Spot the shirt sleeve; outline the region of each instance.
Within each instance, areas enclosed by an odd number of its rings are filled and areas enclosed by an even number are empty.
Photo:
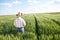
[[[23,26],[26,26],[26,23],[24,19],[23,20]]]
[[[16,26],[16,18],[14,21],[14,26]]]

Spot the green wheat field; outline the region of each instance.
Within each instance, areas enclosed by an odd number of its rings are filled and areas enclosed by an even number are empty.
[[[26,14],[22,15],[22,19],[23,17],[24,19],[25,20],[27,25],[25,27],[25,33],[23,34],[20,32],[16,32],[16,29],[14,25],[13,26],[14,19],[17,17],[14,15],[4,16],[0,16],[0,40],[60,40],[60,14],[58,13],[51,14],[53,13],[49,14],[51,13],[47,14],[48,13],[44,14]]]

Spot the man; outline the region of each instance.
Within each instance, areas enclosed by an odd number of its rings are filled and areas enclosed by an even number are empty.
[[[26,23],[22,17],[21,19],[22,13],[18,12],[19,13],[15,15],[18,17],[14,20],[14,25],[16,28],[17,32],[23,32],[24,34],[24,28],[26,25]]]

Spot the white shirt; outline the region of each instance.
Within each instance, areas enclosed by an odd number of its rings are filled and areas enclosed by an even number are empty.
[[[26,26],[26,24],[23,18],[19,17],[14,20],[14,26],[16,27],[20,27],[18,28]]]

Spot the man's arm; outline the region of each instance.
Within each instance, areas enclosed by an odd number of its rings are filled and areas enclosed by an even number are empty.
[[[24,19],[23,22],[23,26],[26,26],[26,23]]]
[[[14,20],[14,26],[16,26],[16,20]]]

